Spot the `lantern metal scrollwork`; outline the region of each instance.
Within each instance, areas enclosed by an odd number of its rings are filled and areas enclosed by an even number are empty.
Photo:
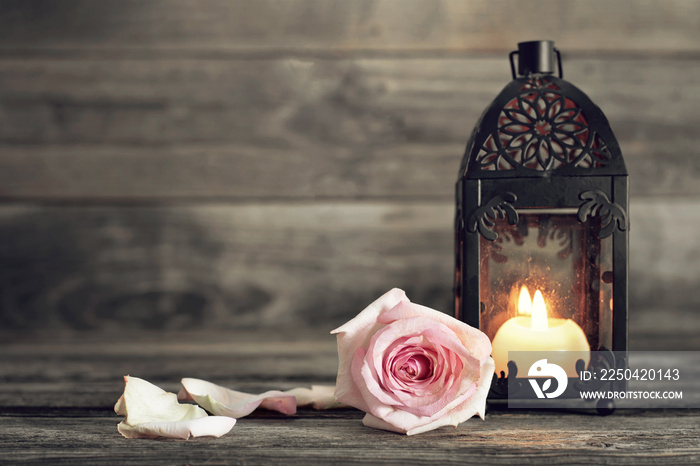
[[[557,350],[554,327],[570,327],[572,347],[558,348],[596,352],[627,351],[628,175],[618,143],[603,112],[580,90],[562,78],[561,58],[552,41],[521,42],[510,57],[513,79],[487,108],[469,139],[456,186],[455,253],[455,313],[457,318],[485,332],[493,342],[496,371],[489,400],[506,397],[504,381],[528,370],[499,354],[499,350],[528,350],[527,329],[508,334],[506,327],[516,324],[530,311],[535,324],[533,293],[539,294],[546,307],[543,324],[546,330],[538,334],[544,340],[551,336],[551,349]],[[566,371],[572,379],[591,362],[578,360]],[[611,356],[606,358],[606,364],[624,364]]]

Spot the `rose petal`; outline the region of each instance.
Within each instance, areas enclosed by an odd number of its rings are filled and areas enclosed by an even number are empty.
[[[332,331],[331,334],[335,334],[344,333],[348,334],[365,333],[376,325],[377,320],[380,315],[393,308],[402,300],[408,301],[405,292],[399,288],[394,288],[383,295],[369,305],[355,317],[340,327]],[[367,341],[371,335],[367,337]]]
[[[411,317],[405,319],[393,321],[375,334],[370,343],[365,358],[370,370],[362,370],[362,377],[369,390],[376,399],[387,404],[402,405],[402,408],[420,416],[431,416],[444,408],[446,404],[467,391],[479,377],[479,361],[466,351],[457,335],[445,324],[423,317]],[[435,369],[439,371],[448,370],[443,379],[434,384],[437,389],[424,396],[410,388],[403,390],[387,390],[392,384],[383,377],[392,375],[387,373],[383,356],[389,352],[395,342],[400,342],[400,346],[404,346],[408,341],[417,347],[434,348],[440,353]],[[417,335],[421,337],[420,341],[406,340],[406,336],[412,337]],[[456,359],[449,353],[455,353]],[[369,412],[376,414],[370,408]]]
[[[359,348],[366,347],[371,337],[376,331],[384,326],[376,321],[380,315],[393,307],[402,300],[408,300],[403,290],[394,288],[383,295],[368,306],[354,318],[345,324],[330,333],[337,334],[339,365],[335,396],[338,401],[368,412],[368,406],[359,394],[351,375],[351,369],[353,358]]]
[[[413,318],[414,317],[422,317],[437,321],[452,329],[460,340],[465,349],[483,364],[490,357],[492,349],[490,340],[483,332],[464,323],[442,312],[417,304],[406,301],[400,303],[378,316],[378,323],[383,324],[388,324],[394,321]]]
[[[191,378],[183,378],[181,382],[183,386],[177,398],[182,401],[194,401],[212,414],[238,418],[246,416],[259,407],[276,411],[286,414],[294,414],[296,410],[296,400],[294,396],[280,391],[270,391],[257,395],[249,394],[228,389],[203,380]]]
[[[448,398],[448,403],[440,405],[441,409],[437,411],[426,414],[422,411],[403,406],[399,407],[390,411],[379,411],[380,415],[378,416],[386,422],[407,433],[419,433],[414,431],[428,425],[434,426],[419,432],[423,432],[444,425],[452,425],[451,419],[460,413],[464,416],[464,420],[468,419],[474,415],[476,411],[472,409],[469,403],[475,401],[471,399],[478,396],[481,392],[479,391],[480,385],[474,383],[465,391],[454,398]],[[488,392],[487,389],[482,400],[484,406]],[[488,376],[493,376],[491,372]]]
[[[201,418],[176,422],[157,422],[145,423],[132,426],[123,421],[118,424],[118,430],[125,438],[156,438],[161,437],[170,438],[187,439],[191,437],[197,437],[208,436],[219,437],[229,432],[236,423],[236,419],[223,416],[208,416]]]
[[[482,417],[493,374],[493,361],[490,357],[491,343],[484,333],[448,315],[427,307],[411,303],[402,291],[395,289],[381,297],[352,320],[332,333],[338,333],[339,366],[336,393],[337,400],[367,412],[364,424],[394,431],[413,434],[430,430],[443,425],[455,425],[477,414]]]
[[[392,393],[384,392],[372,372],[371,364],[366,357],[363,349],[360,347],[353,361],[352,369],[353,377],[359,381],[356,385],[356,389],[362,399],[366,409],[355,406],[367,413],[371,413],[381,418],[384,418],[394,411],[393,405],[400,405],[400,401]],[[336,389],[336,396],[338,400],[354,406],[339,396]]]
[[[363,418],[363,424],[369,427],[412,435],[426,432],[444,426],[457,426],[477,414],[483,420],[485,416],[486,399],[491,386],[490,382],[495,366],[493,359],[488,359],[481,368],[481,375],[488,383],[478,384],[474,393],[470,394],[468,400],[458,406],[454,407],[447,413],[431,421],[431,417],[419,417],[403,412],[397,411],[383,419],[390,419],[391,422],[379,418],[369,413]],[[400,426],[409,425],[426,419],[427,422],[408,429]]]
[[[404,434],[406,434],[406,430],[398,428],[376,417],[369,413],[366,413],[362,421],[365,426],[377,429],[389,431]]]
[[[188,420],[206,417],[207,413],[196,405],[178,403],[176,394],[166,392],[160,388],[142,379],[128,376],[124,376],[125,386],[124,392],[115,405],[115,413],[126,416],[125,422],[132,426],[149,422],[167,422]]]
[[[486,400],[491,386],[491,382],[495,368],[495,363],[491,357],[482,365],[480,376],[480,383],[476,385],[476,391],[465,402],[454,408],[450,412],[443,416],[439,416],[436,420],[427,424],[411,429],[406,432],[407,435],[413,435],[429,431],[440,427],[449,425],[455,427],[477,414],[483,421],[485,418]]]
[[[312,385],[310,389],[302,387],[286,390],[285,393],[295,396],[296,400],[296,406],[299,407],[312,406],[314,409],[321,410],[344,407],[348,406],[337,401],[334,394],[336,386],[328,386]]]
[[[205,411],[194,405],[178,403],[175,393],[169,393],[142,379],[136,377],[124,376],[125,386],[123,395],[119,398],[114,408],[116,413],[125,416],[125,420],[118,425],[118,430],[124,437],[131,438],[147,437],[146,438],[164,437],[185,439],[198,436],[213,436],[218,437],[230,431],[235,422],[226,419],[210,417]]]

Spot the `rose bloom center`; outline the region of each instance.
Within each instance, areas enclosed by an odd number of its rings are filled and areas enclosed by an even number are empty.
[[[423,380],[433,375],[433,365],[431,359],[423,354],[414,354],[403,360],[399,366],[397,376],[406,381],[412,381]]]

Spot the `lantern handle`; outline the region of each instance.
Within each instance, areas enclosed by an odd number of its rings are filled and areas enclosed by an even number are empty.
[[[516,49],[516,51],[512,51],[509,55],[509,59],[511,68],[511,72],[514,80],[517,77],[515,64],[514,59],[515,55],[519,55],[519,53]],[[563,80],[563,71],[560,51],[554,46],[553,50],[556,55],[559,74],[559,78]]]
[[[557,63],[559,71],[559,78],[563,80],[563,71],[560,50],[555,47],[553,49],[557,57]]]
[[[514,56],[519,54],[517,50],[515,51],[510,52],[509,57],[510,64],[512,76],[513,79],[516,79],[516,72],[514,60]]]

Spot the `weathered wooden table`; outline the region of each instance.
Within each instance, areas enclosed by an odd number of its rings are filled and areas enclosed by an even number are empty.
[[[111,409],[123,390],[122,374],[142,377],[166,389],[177,393],[181,377],[198,377],[246,392],[334,383],[337,363],[335,339],[324,330],[241,331],[212,334],[127,334],[120,336],[94,334],[2,336],[0,347],[0,463],[15,464],[311,464],[343,463],[450,464],[574,464],[578,463],[619,464],[700,463],[700,410],[620,410],[605,418],[592,413],[505,410],[489,412],[485,421],[474,418],[455,428],[444,428],[412,437],[367,428],[361,424],[362,413],[353,409],[322,411],[303,409],[290,417],[261,410],[239,421],[230,433],[218,439],[202,438],[187,440],[126,440],[115,429],[120,419]]]

